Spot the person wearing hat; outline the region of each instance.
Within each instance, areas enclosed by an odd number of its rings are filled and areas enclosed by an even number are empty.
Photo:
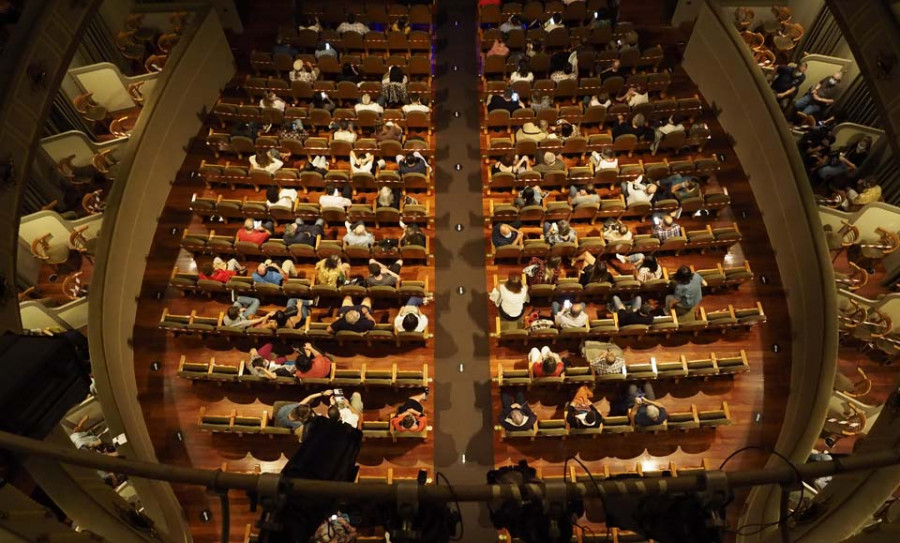
[[[515,135],[515,141],[518,142],[528,140],[530,140],[538,143],[546,139],[548,132],[542,129],[533,122],[525,122]]]
[[[375,136],[376,143],[391,140],[402,143],[403,132],[400,126],[392,121],[387,121],[382,127],[381,129]]]
[[[374,111],[378,116],[382,115],[384,110],[383,106],[371,100],[371,97],[369,93],[364,93],[361,97],[360,102],[355,105],[354,108],[357,113],[361,111]]]
[[[343,238],[343,242],[344,248],[351,247],[356,247],[371,248],[375,241],[374,235],[366,230],[364,223],[361,221],[354,222],[356,223],[345,222],[348,231]]]
[[[572,427],[577,428],[596,428],[601,426],[602,422],[602,418],[599,412],[591,401],[593,397],[593,392],[587,385],[583,385],[578,390],[568,406],[566,418],[567,423]]]
[[[513,93],[511,89],[507,87],[502,94],[493,94],[487,104],[488,112],[500,109],[503,109],[507,111],[511,114],[517,110],[525,107],[523,102],[519,99],[513,99]]]
[[[542,163],[533,167],[532,170],[542,174],[553,171],[566,172],[566,167],[560,156],[558,158],[551,150],[544,153]]]
[[[314,66],[309,62],[305,62],[301,59],[296,59],[293,64],[293,69],[289,75],[291,81],[302,81],[310,84],[311,85],[318,79],[320,72],[318,68]]]

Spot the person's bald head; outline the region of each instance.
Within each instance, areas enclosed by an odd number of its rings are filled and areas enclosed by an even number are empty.
[[[501,234],[505,237],[509,237],[512,233],[512,227],[509,225],[504,223],[500,226],[499,230]]]
[[[264,263],[260,263],[257,268],[257,273],[262,276],[266,274],[267,272],[267,268],[265,264]]]
[[[672,226],[674,222],[674,218],[670,215],[665,215],[663,218],[663,223],[667,226]]]
[[[648,418],[653,421],[657,421],[660,416],[659,408],[653,405],[647,404],[645,412]]]
[[[654,194],[657,190],[657,185],[653,184],[651,184],[647,187],[646,192],[648,194]]]
[[[571,306],[570,311],[570,312],[573,316],[577,316],[581,314],[584,310],[584,304],[579,302],[580,303],[575,303]]]
[[[607,351],[605,359],[607,364],[614,364],[616,361],[616,354],[612,351]]]
[[[360,313],[356,310],[350,310],[345,313],[345,319],[347,323],[352,325],[358,322],[360,318]]]
[[[254,226],[254,223],[253,219],[249,218],[245,220],[243,225],[244,229],[249,230],[253,230]]]

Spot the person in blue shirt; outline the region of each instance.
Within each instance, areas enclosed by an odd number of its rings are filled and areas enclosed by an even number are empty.
[[[260,282],[269,283],[274,285],[281,286],[284,279],[290,276],[281,266],[269,260],[260,264],[252,275],[253,282]]]
[[[699,273],[694,272],[687,266],[681,266],[676,272],[673,277],[675,284],[674,293],[666,296],[665,305],[667,310],[675,309],[677,315],[684,315],[693,311],[700,303],[702,299],[702,287],[708,285]]]
[[[315,399],[326,398],[332,394],[332,390],[327,390],[320,393],[315,393],[308,396],[299,402],[286,404],[280,407],[278,411],[273,414],[273,422],[275,426],[289,428],[293,430],[295,434],[302,435],[304,426],[312,420],[317,415],[313,409],[309,404]]]
[[[494,247],[498,247],[515,244],[520,245],[522,244],[523,233],[516,228],[520,225],[517,223],[513,224],[501,223],[496,223],[492,231],[492,242]]]

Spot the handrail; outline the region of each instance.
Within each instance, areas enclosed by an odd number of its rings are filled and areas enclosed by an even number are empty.
[[[211,106],[234,71],[233,59],[220,23],[209,5],[200,5],[195,13],[156,83],[154,91],[147,100],[126,148],[120,154],[116,182],[110,192],[104,216],[105,228],[97,243],[95,267],[90,294],[89,337],[93,374],[106,421],[113,435],[126,434],[127,442],[121,447],[126,457],[155,462],[156,456],[139,401],[133,361],[134,355],[131,339],[134,333],[138,297],[157,219],[163,209],[169,188],[186,153],[185,143],[196,134],[203,122],[197,113]],[[190,541],[189,527],[170,485],[137,478],[133,481],[147,513],[172,540]]]
[[[725,129],[735,133],[749,129],[734,147],[747,171],[767,227],[785,287],[792,328],[792,366],[791,389],[775,450],[796,462],[803,460],[812,448],[824,422],[836,369],[837,349],[836,295],[833,272],[816,205],[799,152],[783,115],[759,68],[737,32],[713,0],[704,0],[685,53],[683,66],[706,97],[722,110],[720,121]],[[773,486],[753,490],[741,524],[773,522],[778,519],[780,490]],[[722,74],[741,75],[745,72],[750,77],[741,77],[741,88],[727,87],[733,82]],[[746,111],[758,112],[760,104],[769,115],[749,117]],[[755,537],[743,536],[740,540],[761,539],[769,532],[764,531]],[[789,178],[771,179],[776,173],[780,176],[790,171]]]

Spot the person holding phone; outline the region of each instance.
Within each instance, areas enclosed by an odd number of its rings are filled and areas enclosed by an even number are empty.
[[[559,328],[583,328],[587,325],[588,319],[584,304],[580,302],[573,303],[571,300],[566,300],[561,304],[557,301],[552,302],[551,309],[554,321]]]
[[[351,296],[346,296],[342,302],[338,318],[330,324],[327,329],[328,332],[334,334],[341,331],[347,331],[359,333],[364,333],[375,328],[376,322],[372,314],[372,303],[371,298],[365,297],[360,304],[354,304]]]
[[[511,114],[516,110],[524,108],[524,104],[519,98],[518,93],[513,93],[511,89],[507,87],[502,94],[496,94],[492,95],[487,104],[488,112],[500,109],[506,110]]]

